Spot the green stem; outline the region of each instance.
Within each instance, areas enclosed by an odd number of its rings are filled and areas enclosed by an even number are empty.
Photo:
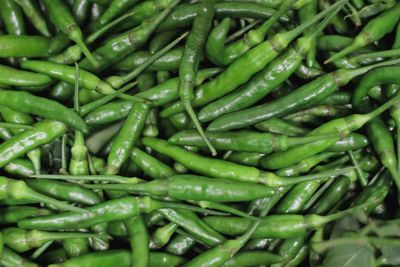
[[[366,176],[364,174],[353,152],[353,151],[349,150],[348,153],[353,164],[356,170],[357,174],[357,175],[362,186],[364,187],[368,184],[368,180]]]
[[[51,246],[54,241],[49,241],[47,242],[34,251],[34,253],[32,254],[30,258],[32,259],[36,259],[42,255],[47,249],[50,245]]]

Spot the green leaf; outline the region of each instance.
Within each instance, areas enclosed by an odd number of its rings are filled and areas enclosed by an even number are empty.
[[[323,262],[322,267],[374,267],[375,265],[374,252],[373,248],[369,245],[362,245],[355,243],[348,244],[338,245],[328,250],[327,255]]]
[[[383,237],[400,237],[400,225],[396,224],[387,224],[374,229],[374,231],[378,236]]]
[[[360,224],[356,218],[352,216],[347,216],[341,219],[336,222],[332,231],[331,238],[338,237],[342,235],[342,234],[351,231],[353,231],[358,232],[356,231],[360,229]]]
[[[383,261],[385,265],[400,265],[400,247],[398,246],[382,245],[378,245],[380,246],[376,246],[380,249],[382,256],[381,254],[381,259],[385,260]]]

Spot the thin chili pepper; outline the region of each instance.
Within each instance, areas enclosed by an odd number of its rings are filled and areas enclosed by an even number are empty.
[[[169,166],[160,161],[156,158],[137,148],[133,148],[132,151],[130,158],[132,162],[136,165],[147,175],[153,179],[164,179],[172,176],[175,174],[174,170],[169,167]]]
[[[38,216],[47,215],[51,213],[50,211],[46,209],[33,207],[29,206],[10,206],[8,207],[4,207],[0,209],[1,218],[0,220],[0,224],[9,224],[16,223],[20,220],[26,218]]]
[[[275,189],[256,184],[239,182],[230,180],[220,179],[214,179],[200,176],[188,175],[176,175],[168,178],[169,179],[158,180],[150,182],[137,184],[130,184],[124,183],[117,185],[102,185],[98,184],[94,185],[85,185],[90,188],[120,190],[132,192],[145,193],[155,197],[170,197],[174,199],[181,200],[207,201],[228,202],[248,201],[263,197],[275,195]]]
[[[295,146],[305,144],[323,139],[335,138],[335,136],[318,136],[292,137],[284,135],[278,135],[267,133],[261,133],[253,131],[242,131],[238,132],[212,133],[207,133],[206,136],[217,149],[234,151],[255,152],[266,154],[276,151],[283,151]],[[206,145],[200,135],[196,131],[190,130],[179,132],[169,138],[168,142],[175,145],[181,145],[200,147],[205,147]]]
[[[243,165],[257,167],[259,161],[265,154],[260,153],[242,152],[232,152],[225,156],[224,158],[225,160]]]
[[[180,30],[170,30],[172,31],[167,31],[156,34],[150,41],[149,44],[149,50],[150,54],[153,54],[158,51],[163,47],[169,43],[176,38],[176,37],[180,32]]]
[[[170,221],[175,223],[184,229],[190,234],[194,236],[199,239],[207,245],[212,246],[218,245],[226,239],[214,230],[203,221],[199,218],[198,218],[196,214],[192,212],[184,210],[166,209],[160,209],[160,213]]]
[[[91,53],[84,43],[82,33],[78,25],[75,21],[68,8],[65,3],[60,0],[44,0],[43,3],[47,10],[50,19],[53,24],[62,32],[67,35],[70,39],[78,44],[82,50],[85,55],[94,66],[97,66],[98,64],[96,60]]]
[[[125,100],[112,102],[104,105],[104,101],[99,100],[95,103],[91,103],[81,107],[81,114],[86,115],[85,120],[89,125],[102,124],[118,120],[126,117],[134,104],[130,101]],[[151,106],[160,106],[173,101],[179,99],[178,93],[179,79],[177,78],[172,78],[146,91],[137,93],[135,96],[141,99],[151,101]],[[220,69],[216,68],[211,68],[209,69],[200,70],[197,75],[196,85],[201,84],[206,79],[220,72]],[[97,103],[101,103],[103,106],[99,107],[92,111],[93,107],[97,107]],[[112,95],[106,96],[102,99],[108,100]],[[123,87],[119,90],[122,91]],[[124,89],[128,89],[125,86]]]
[[[277,152],[267,156],[260,161],[261,165],[265,168],[277,169],[287,167],[301,160],[320,152],[324,150],[340,139],[340,138],[335,139],[334,138],[299,146],[282,152]],[[397,98],[393,98],[377,109],[376,109],[370,113],[364,114],[356,114],[345,117],[332,120],[320,126],[309,133],[309,135],[334,133],[339,133],[343,135],[347,135],[363,126],[386,110],[399,100]]]
[[[31,130],[27,130],[2,143],[0,146],[0,166],[5,166],[13,160],[38,147],[42,145],[52,141],[61,136],[66,130],[66,126],[62,123],[48,120],[44,120],[35,124],[35,128]]]
[[[28,113],[50,119],[54,119],[65,123],[79,130],[83,133],[89,132],[85,123],[81,117],[76,113],[63,105],[55,101],[41,97],[35,96],[26,92],[22,92],[6,90],[0,90],[0,104],[8,107],[17,111]],[[46,124],[53,124],[53,126],[58,126],[54,129],[60,128],[62,124],[51,121],[47,121],[47,123],[40,123],[41,127],[45,127]],[[50,132],[54,132],[52,131],[49,129]]]
[[[339,1],[330,8],[320,13],[311,20],[290,31],[280,33],[272,37],[260,44],[249,50],[241,57],[228,66],[227,69],[213,80],[199,87],[195,93],[195,97],[191,104],[195,107],[201,106],[209,103],[229,93],[246,82],[256,73],[264,68],[269,63],[278,56],[280,51],[284,50],[292,41],[306,29],[315,23],[320,19],[324,17],[339,6],[343,4],[343,1]],[[164,118],[184,110],[183,104],[181,102],[177,102],[163,110],[160,114]],[[250,66],[252,67],[243,68],[243,66]]]
[[[19,177],[29,177],[33,175],[34,175],[34,168],[32,162],[29,160],[18,158],[13,160],[5,166],[4,165],[4,170],[8,173],[14,176]]]
[[[22,257],[18,254],[16,253],[12,250],[4,246],[2,256],[0,259],[0,263],[2,266],[9,267],[13,266],[26,267],[38,267],[39,265],[30,261],[29,260]]]
[[[76,229],[83,228],[107,222],[129,219],[140,213],[146,213],[163,208],[189,209],[195,211],[202,212],[206,212],[210,214],[221,213],[203,209],[198,207],[183,204],[179,203],[158,201],[147,197],[136,198],[134,197],[122,197],[124,198],[110,200],[87,208],[85,213],[72,212],[68,212],[57,214],[25,219],[18,222],[18,227],[25,229],[50,230],[67,229]]]
[[[319,50],[326,51],[339,51],[343,49],[352,43],[352,38],[340,35],[323,35],[318,37],[317,42],[317,47]]]
[[[5,244],[10,248],[18,252],[24,252],[36,247],[42,246],[46,242],[54,240],[59,240],[71,238],[80,238],[82,237],[87,238],[97,236],[97,234],[85,233],[64,233],[50,232],[46,232],[35,230],[28,231],[17,228],[7,228],[3,230]]]
[[[324,74],[324,71],[316,68],[315,67],[311,68],[308,67],[304,64],[300,64],[300,65],[296,72],[295,73],[296,76],[302,79],[309,80],[320,76]]]
[[[349,32],[349,25],[343,19],[338,16],[336,16],[332,19],[331,23],[334,28],[336,31],[337,32],[341,34],[344,34]],[[323,10],[330,7],[330,1],[326,0],[318,0],[319,8]]]
[[[333,93],[339,89],[339,87],[345,85],[354,78],[367,72],[375,68],[398,63],[397,60],[392,61],[383,62],[373,65],[364,67],[357,69],[341,69],[324,75],[298,88],[285,96],[268,103],[256,106],[221,116],[212,122],[207,129],[210,131],[224,131],[241,128],[247,126],[252,125],[261,121],[279,116],[283,116],[300,109],[300,108],[309,106],[320,101],[325,97]]]
[[[267,67],[262,70],[241,88],[207,105],[200,110],[199,115],[199,121],[206,122],[212,120],[224,114],[240,110],[250,106],[258,101],[267,95],[290,77],[298,68],[301,62],[312,46],[313,42],[318,35],[326,26],[334,14],[335,15],[341,8],[340,6],[324,19],[324,20],[312,34],[299,39],[295,47],[287,50],[284,54],[278,57],[270,63]]]
[[[113,143],[108,157],[106,169],[106,174],[114,174],[118,173],[122,165],[130,156],[133,147],[140,136],[144,126],[149,110],[149,106],[145,103],[135,103],[133,107],[129,113],[128,117],[125,122]]]
[[[127,9],[128,9],[132,7],[137,3],[140,1],[136,0],[122,0],[120,1],[112,1],[110,4],[97,21],[98,22],[98,26],[102,26],[106,24],[112,20],[114,18],[119,15]]]
[[[298,136],[308,134],[309,130],[290,123],[278,118],[274,118],[259,123],[255,125],[256,128],[261,131],[265,132],[269,132],[275,134],[280,134],[290,136]]]
[[[80,64],[81,67],[90,71],[99,72],[109,67],[123,59],[129,54],[133,52],[145,44],[159,24],[165,19],[175,5],[178,4],[179,0],[175,0],[163,11],[144,21],[137,27],[119,35],[109,40],[93,52],[94,57],[98,63],[97,67],[92,66],[85,58]]]
[[[50,42],[48,50],[48,52],[51,56],[60,52],[65,48],[71,43],[71,40],[66,35],[62,33],[59,33],[51,39]]]
[[[145,267],[148,266],[150,258],[149,244],[149,240],[147,228],[141,215],[136,215],[136,216],[125,221],[125,225],[130,237],[131,253],[131,266]]]
[[[86,210],[61,202],[55,199],[42,194],[37,192],[32,189],[23,181],[15,180],[11,179],[1,176],[0,178],[1,188],[1,192],[0,198],[3,199],[8,198],[12,198],[18,200],[25,200],[37,202],[41,202],[49,204],[54,206],[60,209],[67,210],[75,211],[77,214],[88,213]]]
[[[43,61],[26,61],[21,64],[21,67],[27,69],[46,74],[52,77],[74,85],[75,77],[75,67],[69,66]],[[110,94],[115,91],[109,84],[101,80],[101,79],[87,71],[83,70],[80,70],[79,85],[85,88],[92,90],[96,90],[101,93],[106,94]]]
[[[183,50],[182,46],[177,48],[173,49],[157,60],[148,67],[148,70],[155,71],[160,71],[165,70],[167,71],[178,70],[180,61],[182,60]],[[137,51],[128,56],[123,60],[113,66],[113,69],[121,71],[128,71],[133,69],[139,66],[148,59],[151,55],[151,53],[147,51]]]
[[[30,20],[34,27],[43,35],[47,37],[50,37],[50,33],[47,27],[46,21],[45,20],[42,16],[42,15],[35,2],[31,0],[13,0],[20,5],[22,9],[25,14]]]
[[[355,38],[351,44],[325,61],[326,64],[334,60],[341,58],[354,51],[382,38],[385,35],[390,32],[396,27],[398,22],[400,18],[400,5],[396,5],[391,9],[381,14],[377,17],[369,21],[368,23]]]
[[[20,7],[14,0],[5,0],[0,2],[0,14],[3,22],[6,29],[9,34],[19,35],[23,35],[25,32],[25,25],[21,8]]]
[[[34,180],[30,180],[25,183],[29,184],[27,185],[36,191],[49,196],[62,200],[66,200],[72,202],[80,203],[86,205],[92,205],[98,204],[102,201],[97,194],[92,191],[85,188],[77,184],[73,184],[65,182],[58,181],[54,181],[42,179],[38,179]]]
[[[217,159],[204,157],[179,147],[170,144],[166,141],[159,139],[146,137],[141,140],[144,145],[148,146],[156,151],[169,156],[186,167],[196,172],[212,177],[229,179],[246,182],[262,183],[268,186],[276,187],[293,184],[298,182],[311,180],[329,176],[328,172],[308,176],[286,179],[269,172],[262,172],[257,168],[245,166]],[[335,171],[332,175],[338,174]]]
[[[231,18],[226,18],[216,27],[212,30],[207,40],[206,50],[208,58],[214,63],[218,65],[228,65],[234,61],[250,49],[264,41],[266,34],[269,30],[278,20],[284,14],[292,7],[296,0],[290,0],[282,3],[277,11],[257,29],[249,31],[245,37],[225,47],[225,42],[231,23]]]
[[[156,60],[170,50],[184,38],[187,36],[187,33],[184,33],[163,48],[152,56],[147,59],[142,65],[145,65],[139,67],[140,70],[144,69],[148,66],[149,66]],[[122,76],[110,76],[105,80],[115,88],[118,88],[130,81],[138,75],[138,71],[139,70],[135,69],[134,70]]]
[[[268,265],[279,262],[283,259],[278,255],[273,254],[269,252],[259,251],[251,251],[247,252],[240,252],[230,259],[223,264],[222,267],[247,267],[261,265]]]
[[[270,215],[264,218],[264,221],[251,237],[255,238],[264,238],[268,237],[277,238],[292,238],[306,234],[310,230],[321,227],[327,223],[337,220],[348,214],[353,209],[341,211],[327,216],[320,216],[315,214],[307,215],[299,215],[295,214],[283,215]],[[204,218],[204,221],[219,232],[228,235],[239,235],[245,232],[251,224],[250,219],[232,217],[208,216]],[[359,207],[355,208],[359,210]]]
[[[233,5],[230,2],[218,1],[215,6],[217,18],[222,18],[226,17],[237,18],[245,17],[259,19],[265,19],[271,17],[277,10],[255,3],[238,2]],[[193,22],[197,15],[200,6],[197,2],[197,4],[182,4],[177,7],[174,10],[160,26],[157,31],[163,31],[186,27],[191,26]],[[285,16],[281,16],[280,21],[284,23],[290,21],[289,17]]]
[[[91,1],[85,0],[75,0],[72,6],[72,13],[78,25],[82,26],[83,24],[87,19],[89,14],[90,2]]]

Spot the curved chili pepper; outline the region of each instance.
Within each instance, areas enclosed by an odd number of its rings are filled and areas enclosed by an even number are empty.
[[[16,2],[20,5],[22,9],[25,14],[30,20],[34,27],[43,35],[47,37],[50,37],[50,33],[47,27],[46,21],[45,20],[39,10],[35,2],[31,0],[13,0]]]
[[[150,260],[149,241],[148,233],[147,228],[141,215],[136,215],[136,216],[125,221],[125,225],[130,237],[131,253],[131,266],[145,267],[148,266]]]

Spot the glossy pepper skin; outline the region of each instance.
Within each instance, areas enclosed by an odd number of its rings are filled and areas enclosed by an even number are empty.
[[[31,130],[27,130],[19,134],[4,142],[0,146],[0,166],[2,167],[6,165],[15,159],[36,148],[48,143],[54,140],[64,134],[66,130],[66,125],[60,122],[49,120],[44,120],[39,122],[34,125],[35,128]]]
[[[5,90],[0,90],[0,104],[8,107],[15,110],[39,116],[50,119],[56,120],[62,122],[75,128],[83,133],[87,133],[88,129],[85,123],[81,117],[74,111],[69,109],[65,106],[57,102],[43,97],[39,97],[26,92]]]
[[[50,39],[42,36],[24,35],[8,35],[0,35],[0,58],[15,57],[27,57],[31,58],[40,57],[45,57],[49,56],[50,52]]]

